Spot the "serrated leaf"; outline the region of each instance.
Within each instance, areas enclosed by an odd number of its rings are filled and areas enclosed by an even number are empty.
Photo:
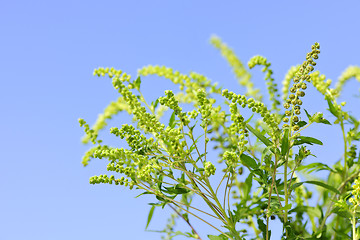
[[[146,230],[152,218],[154,212],[155,206],[153,205],[150,210],[148,215],[147,222],[145,230]]]
[[[305,181],[303,182],[295,183],[291,186],[291,190],[293,190],[298,187],[305,183],[313,184],[324,188],[333,192],[337,194],[340,194],[340,192],[334,187],[319,181]]]
[[[285,129],[282,141],[281,148],[281,155],[284,156],[285,156],[289,149],[289,142],[288,137],[289,139],[288,133],[289,135],[289,129]]]
[[[299,136],[294,142],[294,145],[299,145],[304,143],[312,145],[314,144],[323,145],[323,143],[319,140],[315,138],[303,136]]]
[[[253,169],[257,169],[258,167],[258,165],[256,161],[251,157],[245,154],[241,154],[240,157],[241,160],[243,164]]]
[[[263,135],[258,131],[250,126],[249,124],[246,124],[246,128],[251,132],[262,142],[267,146],[272,146],[272,142],[269,140]]]

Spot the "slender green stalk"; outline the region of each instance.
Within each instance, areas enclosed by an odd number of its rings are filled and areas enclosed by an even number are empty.
[[[353,240],[358,240],[356,236],[356,224],[355,211],[353,212],[352,225],[352,234]]]
[[[266,214],[267,218],[266,221],[267,219],[266,230],[266,240],[269,240],[268,232],[269,228],[269,214],[270,208],[271,196],[273,187],[275,180],[276,172],[277,168],[277,164],[278,160],[276,153],[275,155],[275,162],[274,169],[273,173],[271,186],[269,190],[268,206]]]
[[[347,142],[344,126],[343,120],[341,117],[341,127],[343,136],[344,144],[344,173],[343,180],[345,180],[346,179],[348,174],[347,167]]]
[[[226,171],[223,176],[223,177],[220,182],[217,188],[216,189],[215,195],[217,195],[218,190],[221,185],[221,184],[225,178],[227,174],[227,171]]]
[[[323,219],[318,229],[319,231],[320,232],[321,232],[325,224],[328,217],[329,217],[332,210],[332,208],[334,204],[337,200],[338,193],[335,193],[332,199]],[[350,176],[339,186],[338,191],[340,192],[340,196],[342,194],[345,188],[346,184],[354,179],[359,176],[360,172],[360,169],[354,173]]]
[[[174,207],[169,204],[169,207],[174,210],[177,214],[179,216],[187,223],[197,237],[197,239],[203,240],[202,239],[195,229],[192,225],[189,220],[185,219],[183,215],[178,212]]]

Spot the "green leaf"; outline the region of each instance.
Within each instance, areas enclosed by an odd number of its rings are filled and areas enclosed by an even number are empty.
[[[340,192],[334,187],[319,181],[305,181],[303,182],[295,183],[291,186],[291,190],[293,190],[298,187],[305,183],[313,184],[324,188],[329,190],[337,194],[340,194]]]
[[[311,116],[307,111],[305,108],[304,110],[310,122],[312,121],[312,117]]]
[[[251,157],[247,155],[243,154],[242,155],[241,153],[240,158],[243,164],[253,169],[257,169],[258,167],[258,165],[256,161]]]
[[[249,123],[252,118],[253,118],[254,114],[252,114],[252,116],[248,119],[245,121],[245,124]]]
[[[339,113],[336,109],[331,101],[330,97],[327,95],[325,97],[328,103],[329,109],[330,112],[337,118],[339,118]]]
[[[286,155],[289,149],[289,140],[288,142],[289,135],[288,137],[289,133],[289,129],[285,129],[284,134],[282,141],[281,148],[281,155],[284,156]]]
[[[327,119],[323,118],[318,122],[321,123],[329,125],[332,125]]]
[[[335,172],[334,170],[327,165],[322,163],[317,162],[306,165],[302,165],[297,168],[297,170],[302,171],[302,170],[308,172],[306,173],[310,173],[314,171],[328,170],[328,171]]]
[[[169,122],[169,127],[174,128],[175,126],[175,111],[174,111],[171,116]]]
[[[195,139],[194,143],[191,145],[189,151],[190,149],[190,153],[192,153],[192,152],[196,147],[197,145],[196,144],[198,141],[204,134],[201,135]],[[189,137],[191,136],[188,134],[187,133],[185,134],[190,136]]]
[[[311,145],[315,144],[322,145],[324,144],[319,140],[315,138],[303,136],[299,136],[294,142],[294,145],[300,145],[304,143],[306,143]]]
[[[261,141],[267,146],[272,146],[272,142],[269,140],[263,135],[258,131],[250,126],[249,124],[246,124],[246,128],[251,132]]]
[[[189,190],[185,188],[181,187],[181,184],[177,184],[176,186],[172,187],[165,187],[166,191],[163,191],[168,193],[171,194],[185,194],[189,192],[191,190]]]
[[[300,128],[306,125],[308,123],[304,121],[301,121],[296,124],[300,127]]]
[[[262,219],[258,218],[257,221],[259,229],[262,231],[263,239],[266,239],[266,226],[263,221]],[[272,239],[270,238],[271,236],[271,232],[269,229],[268,233],[269,237],[268,239]]]
[[[142,195],[149,194],[154,194],[152,193],[147,191],[145,192],[144,192],[136,196],[135,198],[137,198]]]
[[[337,236],[338,236],[342,239],[344,240],[346,239],[351,240],[352,238],[348,235],[342,231],[340,229],[340,232],[337,228],[336,230],[334,227],[332,229],[336,232]],[[350,217],[351,219],[351,216]]]
[[[154,111],[157,106],[159,102],[159,98],[157,98],[153,106],[154,109]]]
[[[289,213],[290,214],[294,212],[297,213],[305,213],[312,217],[315,217],[320,218],[321,216],[321,212],[318,208],[307,206],[298,206],[290,210]]]
[[[250,197],[249,194],[251,190],[252,186],[252,183],[253,175],[251,172],[246,179],[245,181],[244,190],[244,194],[245,198],[249,199],[248,198]]]
[[[154,212],[155,206],[153,205],[150,210],[148,215],[147,222],[145,230],[146,230],[152,218]]]
[[[317,123],[321,123],[331,125],[331,123],[327,120],[324,118],[323,117],[323,113],[319,112],[317,113],[315,113],[312,117],[312,121]]]
[[[340,216],[348,219],[352,217],[352,215],[348,210],[343,208],[335,207],[332,211],[332,213],[334,213]]]
[[[138,77],[133,83],[136,90],[137,88],[138,92],[140,89],[141,79],[139,75]]]
[[[212,235],[207,235],[210,240],[228,240],[228,238],[222,234],[218,236]]]

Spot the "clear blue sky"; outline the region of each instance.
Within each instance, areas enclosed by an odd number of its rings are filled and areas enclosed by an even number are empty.
[[[92,123],[108,103],[118,97],[109,79],[99,79],[92,76],[93,69],[99,66],[114,66],[135,76],[138,68],[148,64],[166,65],[187,73],[192,70],[201,73],[235,91],[242,91],[227,64],[216,50],[211,47],[208,41],[211,34],[217,34],[234,49],[245,64],[251,57],[258,54],[265,56],[271,61],[276,81],[280,83],[289,67],[302,62],[311,45],[316,41],[321,44],[321,53],[317,68],[334,81],[349,64],[360,65],[359,1],[304,1],[240,1],[35,1],[1,1],[0,16],[0,106],[1,110],[0,169],[0,240],[7,240],[122,239],[160,239],[160,234],[144,232],[146,218],[149,208],[146,204],[149,198],[134,198],[137,194],[121,187],[88,184],[88,177],[105,172],[106,163],[98,159],[85,168],[81,164],[81,157],[88,148],[79,142],[84,131],[78,126],[77,118],[82,117]],[[162,79],[150,78],[144,81],[150,98],[172,86]],[[327,133],[324,127],[316,133],[324,141],[325,146],[340,152],[341,142],[333,140],[340,137],[340,132]],[[307,104],[312,111],[323,111],[326,107],[320,96],[315,93]],[[161,229],[169,212],[165,209],[164,214],[157,210],[150,228]],[[346,86],[347,95],[359,94],[359,85],[354,81]],[[265,88],[261,74],[254,75],[259,77],[254,80],[257,87]],[[129,118],[120,116],[111,124],[120,124]],[[329,156],[325,153],[318,153],[326,162]],[[200,232],[204,238],[207,232],[205,227]],[[316,149],[324,152],[324,148]]]

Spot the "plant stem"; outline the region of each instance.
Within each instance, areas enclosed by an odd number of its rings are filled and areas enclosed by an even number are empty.
[[[267,218],[266,231],[266,240],[270,239],[269,238],[268,234],[269,224],[269,217],[270,205],[271,197],[273,186],[273,185],[275,181],[276,172],[278,159],[277,160],[277,156],[275,153],[275,161],[274,170],[272,178],[272,183],[269,191],[268,206],[266,214]]]
[[[284,166],[284,186],[285,202],[285,207],[284,220],[285,224],[287,223],[288,213],[287,209],[288,201],[288,193],[287,178],[287,174],[288,162],[286,159]],[[287,230],[285,231],[287,232]],[[285,234],[287,235],[287,233]]]
[[[343,119],[341,117],[341,126],[344,142],[344,174],[343,179],[344,181],[347,177],[347,173],[348,175],[347,170],[347,141],[345,132],[344,127]]]
[[[352,226],[352,230],[353,240],[357,240],[356,235],[356,225],[355,210],[353,213]]]
[[[331,200],[330,206],[328,208],[324,217],[318,230],[321,232],[324,226],[327,219],[330,215],[332,208],[333,204],[336,202],[338,193],[337,195],[336,192]],[[355,178],[359,176],[360,172],[360,170],[358,170],[350,176],[339,186],[338,191],[340,192],[340,196],[342,194],[345,187],[348,182],[353,180]]]
[[[199,238],[196,238],[202,240],[200,236],[194,228],[190,223],[189,220],[185,219],[183,215],[178,212],[174,207],[169,204],[169,207],[173,209],[178,215],[179,216],[188,224],[194,233]]]

